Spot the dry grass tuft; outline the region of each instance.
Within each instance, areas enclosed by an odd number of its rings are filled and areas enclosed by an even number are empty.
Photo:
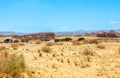
[[[89,56],[87,55],[93,56],[94,54],[94,52],[87,48],[85,48],[82,53],[84,55]]]
[[[25,44],[23,43],[13,43],[12,45],[11,43],[11,47],[15,50],[17,50],[19,46],[25,46]]]
[[[52,46],[56,44],[54,42],[50,42],[45,45],[47,46]]]
[[[72,41],[72,45],[80,45],[80,42],[78,41]]]
[[[105,45],[99,44],[98,43],[97,48],[101,49],[105,49],[106,48]]]
[[[0,52],[0,56],[2,56],[0,59],[0,78],[21,78],[23,76],[22,73],[25,72],[26,68],[24,61],[24,57],[21,55],[11,54],[10,55],[8,51],[4,50],[5,51]]]
[[[41,42],[41,40],[36,40],[35,42],[36,44],[40,44]]]
[[[83,43],[88,44],[99,44],[99,41],[95,39],[90,39],[92,40],[84,40]]]
[[[84,63],[79,66],[82,68],[86,68],[91,66],[87,63]]]
[[[17,45],[21,46],[25,46],[25,44],[24,43],[20,43]]]
[[[41,48],[42,51],[46,53],[50,53],[52,50],[50,47],[46,46],[45,46]]]

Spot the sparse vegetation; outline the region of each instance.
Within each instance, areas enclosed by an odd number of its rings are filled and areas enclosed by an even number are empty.
[[[88,55],[93,56],[94,54],[94,52],[87,48],[85,48],[82,53],[82,54],[87,56]]]
[[[67,37],[65,38],[59,39],[55,39],[55,42],[66,41],[72,41],[72,38]]]
[[[29,39],[21,39],[21,42],[29,42]]]
[[[15,50],[17,50],[17,49],[19,45],[20,44],[14,43],[10,45],[12,46],[11,47]]]
[[[73,41],[71,40],[73,39],[68,37],[63,40],[65,41]]]
[[[39,57],[42,57],[42,53],[39,53]]]
[[[75,45],[80,45],[80,42],[76,41],[72,41],[72,44]]]
[[[86,39],[84,38],[78,38],[77,42],[78,41],[82,41]]]
[[[99,44],[98,43],[97,48],[101,49],[105,49],[105,45]]]
[[[85,37],[84,36],[85,40],[78,41],[79,36],[77,37],[71,36],[70,38],[74,39],[71,41],[64,41],[65,37],[55,37],[62,40],[60,41],[62,42],[47,42],[43,41],[42,44],[38,45],[36,44],[34,40],[30,41],[33,43],[25,43],[21,42],[17,43],[0,43],[0,78],[50,78],[48,77],[55,78],[80,78],[84,77],[99,78],[110,78],[115,77],[113,78],[118,78],[120,77],[119,70],[118,70],[120,67],[120,60],[119,62],[120,56],[120,43],[117,42],[113,40],[105,42],[103,41],[105,40],[101,40],[97,39],[98,43],[95,42],[96,38],[92,37]],[[84,37],[79,37],[82,38]]]
[[[0,56],[2,56],[0,59],[0,78],[19,78],[23,77],[22,72],[23,74],[26,70],[25,62],[24,61],[24,57],[22,55],[10,54],[9,54],[7,50],[4,49],[2,52],[0,50]]]
[[[41,48],[42,51],[46,53],[49,53],[53,50],[49,47],[45,46]]]
[[[52,46],[56,44],[53,42],[49,42],[45,45],[48,46]]]
[[[36,44],[40,44],[41,42],[41,40],[36,40],[35,42]]]
[[[84,63],[79,66],[82,68],[86,68],[91,66],[87,63]]]
[[[20,41],[18,40],[14,40],[14,43],[18,43]]]
[[[95,39],[90,39],[92,40],[85,40],[83,41],[85,45],[86,44],[98,44],[99,42],[99,41]]]

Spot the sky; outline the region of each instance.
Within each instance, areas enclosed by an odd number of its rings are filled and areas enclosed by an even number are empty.
[[[27,33],[42,32],[49,32],[68,31],[73,31],[82,29],[85,30],[103,30],[116,29],[120,29],[120,0],[0,0],[0,31],[10,31]]]

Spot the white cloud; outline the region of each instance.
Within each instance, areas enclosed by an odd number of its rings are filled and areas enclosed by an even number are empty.
[[[119,22],[115,21],[112,21],[108,23],[112,24],[117,24]]]

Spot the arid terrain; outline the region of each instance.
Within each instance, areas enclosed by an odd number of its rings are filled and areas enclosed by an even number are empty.
[[[94,37],[86,37],[85,36],[86,40],[78,41],[71,41],[65,42],[67,41],[54,42],[46,41],[48,42],[36,40],[28,42],[8,43],[0,43],[0,57],[1,55],[0,62],[0,78],[120,78],[120,40],[113,40],[107,41],[109,40],[104,40],[98,41],[94,40]],[[73,39],[77,39],[77,37],[72,37]],[[1,40],[3,39],[5,38],[1,38]],[[17,64],[19,63],[20,65]],[[21,60],[22,58],[22,62]]]

